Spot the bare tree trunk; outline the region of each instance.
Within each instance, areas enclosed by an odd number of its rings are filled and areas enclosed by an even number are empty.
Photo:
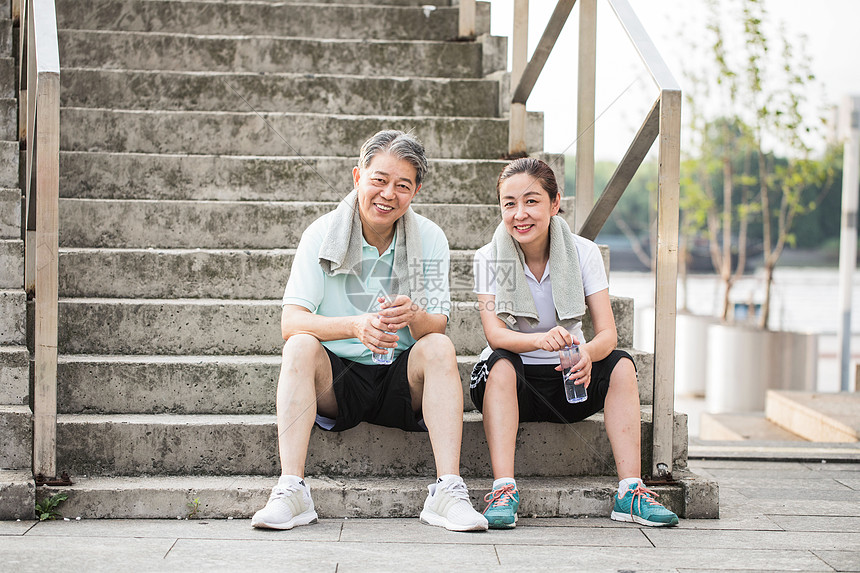
[[[776,260],[773,256],[771,234],[770,206],[768,193],[766,160],[759,139],[757,143],[762,212],[763,234],[763,254],[765,274],[765,295],[759,325],[763,330],[768,328],[773,270]]]
[[[722,316],[723,321],[729,321],[730,299],[730,293],[733,283],[731,264],[731,250],[732,242],[731,238],[732,224],[732,201],[733,169],[728,151],[726,151],[723,160],[723,222],[722,233],[722,263],[720,274],[725,290],[723,303]]]

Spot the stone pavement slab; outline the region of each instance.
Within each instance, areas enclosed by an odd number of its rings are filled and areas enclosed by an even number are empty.
[[[430,543],[468,544],[473,545],[530,545],[550,543],[555,546],[638,547],[651,547],[651,543],[645,537],[638,527],[628,525],[626,528],[595,528],[591,529],[547,526],[539,527],[518,527],[512,530],[491,530],[487,532],[463,534],[421,524],[418,520],[397,520],[397,524],[393,526],[388,521],[376,520],[346,520],[341,537],[341,542],[371,542],[382,539],[392,543],[408,543],[412,540],[418,539]]]
[[[17,536],[24,535],[29,530],[34,527],[35,521],[0,521],[0,536],[12,535]]]
[[[768,518],[785,531],[831,531],[860,533],[860,517],[856,516],[826,516],[808,515],[800,516],[772,515]],[[860,539],[854,544],[856,545],[860,544]]]
[[[2,538],[2,561],[8,571],[31,571],[35,570],[105,572],[121,570],[146,571],[158,571],[163,565],[163,558],[175,543],[174,539],[137,538],[131,537],[119,539],[92,539],[85,541],[75,538],[52,538],[48,541],[42,537],[19,536]]]
[[[756,569],[764,571],[831,571],[830,567],[809,550],[778,551],[742,549],[728,552],[724,549],[711,549],[706,547],[629,549],[605,548],[596,548],[585,551],[579,551],[548,546],[531,546],[528,551],[512,546],[496,546],[500,564],[505,568],[526,568],[530,563],[534,571],[539,565],[549,566],[554,571],[578,570],[585,571],[618,569],[623,570],[688,568],[696,570],[709,569]]]
[[[710,531],[668,530],[655,528],[643,531],[656,548],[684,548],[705,547],[712,549],[738,550],[766,548],[770,550],[784,551],[795,550],[800,547],[810,550],[838,550],[858,546],[858,537],[855,533],[829,532],[761,531],[752,536],[746,531]]]
[[[493,546],[478,547],[467,545],[408,542],[404,543],[372,542],[341,542],[334,544],[314,542],[291,542],[192,540],[180,539],[165,558],[165,564],[171,568],[179,566],[205,570],[216,567],[220,570],[245,569],[258,571],[291,570],[296,569],[312,571],[366,571],[393,570],[414,572],[447,570],[472,571],[485,570],[499,564]]]
[[[249,519],[205,519],[161,520],[157,519],[133,520],[115,519],[105,520],[92,519],[77,521],[51,521],[39,523],[28,533],[29,536],[50,537],[128,538],[134,537],[181,539],[211,539],[256,540],[270,541],[287,539],[283,532],[252,528]],[[343,523],[339,520],[320,520],[318,524],[308,527],[299,527],[289,532],[289,541],[308,541],[335,542],[339,540]]]
[[[860,571],[860,552],[854,551],[814,551],[816,555],[837,571]]]
[[[855,479],[853,478],[849,479],[841,478],[837,478],[838,482],[856,491],[860,491],[860,479]]]

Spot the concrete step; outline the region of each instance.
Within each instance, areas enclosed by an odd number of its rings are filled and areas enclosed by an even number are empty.
[[[68,498],[59,510],[68,518],[99,519],[174,519],[188,517],[193,500],[199,500],[197,519],[248,519],[265,504],[276,480],[273,476],[256,476],[202,477],[192,476],[170,477],[73,477],[75,484],[70,487],[39,487],[39,501],[60,492],[68,493]],[[427,494],[427,485],[435,481],[435,476],[429,475],[404,478],[355,478],[343,479],[327,476],[309,476],[306,480],[311,490],[316,510],[321,518],[376,518],[417,517]],[[523,517],[605,517],[611,512],[612,496],[617,490],[617,477],[603,476],[549,478],[523,477],[517,479],[521,500],[519,515]],[[712,518],[718,515],[718,488],[716,483],[685,470],[675,470],[676,484],[651,486],[660,496],[661,502],[684,518]],[[482,476],[467,480],[473,507],[484,508],[483,496],[491,490],[492,480]]]
[[[768,390],[766,398],[766,409],[765,414],[768,420],[789,431],[813,442],[860,442],[860,393],[854,392],[824,393],[782,390]]]
[[[60,29],[97,30],[213,35],[269,36],[374,40],[447,40],[457,37],[459,12],[457,7],[388,6],[364,5],[322,5],[309,2],[305,4],[281,4],[253,2],[233,3],[193,1],[137,0],[77,0],[73,2],[60,2],[57,11],[57,24]],[[476,33],[490,33],[490,4],[482,1],[477,6]]]
[[[150,248],[264,249],[297,247],[303,231],[310,223],[336,207],[337,203],[319,202],[265,202],[114,200],[61,199],[59,239],[61,247]],[[445,205],[414,205],[415,212],[429,218],[445,230],[451,249],[476,249],[486,244],[500,220],[499,208],[493,205]]]
[[[19,160],[20,156],[19,147],[17,140],[11,141],[0,141],[0,195],[6,194],[9,189],[13,190],[20,195],[20,191],[16,189],[19,184]],[[4,215],[0,216],[0,229],[3,229],[5,220],[10,214],[4,210],[0,210]],[[14,227],[18,230],[18,234],[12,236],[20,236],[20,220]],[[6,198],[0,198],[0,206],[5,207]]]
[[[372,2],[373,5],[396,6],[420,6],[429,5],[441,7],[442,6],[450,6],[455,3],[450,0],[437,0],[428,2],[427,0],[369,0],[338,0],[312,0],[316,4],[332,4],[355,5],[365,5]],[[309,0],[252,0],[260,3],[307,4]],[[218,0],[223,4],[245,4],[249,0]]]
[[[17,68],[15,64],[15,60],[11,57],[0,57],[0,97],[4,102],[3,120],[8,119],[6,108],[9,104],[4,101],[17,98],[16,88],[17,84]],[[0,26],[0,47],[3,47],[7,39],[11,40],[11,35],[6,39],[5,34],[9,25],[8,21],[4,21]],[[13,141],[17,140],[17,134],[7,138],[4,133],[3,140],[9,140]],[[10,49],[0,53],[3,55],[11,55],[12,51]],[[18,117],[12,116],[16,123]]]
[[[0,405],[0,434],[3,440],[3,447],[0,447],[0,469],[32,469],[32,420],[33,416],[29,406],[15,405]]]
[[[277,432],[274,415],[118,415],[65,415],[57,415],[57,466],[73,475],[107,476],[172,475],[278,475]],[[435,470],[428,434],[361,424],[347,432],[331,433],[316,428],[312,431],[306,466],[307,473],[354,477],[400,477],[432,474]],[[577,424],[521,423],[517,438],[516,475],[550,477],[613,474],[615,467],[601,412]],[[480,414],[465,413],[461,457],[461,473],[465,476],[490,476],[489,456]],[[673,453],[676,467],[686,467],[686,414],[676,414]],[[642,468],[650,467],[651,416],[649,406],[642,409]]]
[[[59,352],[65,354],[206,355],[233,354],[279,354],[282,347],[280,328],[281,305],[279,300],[149,299],[61,299],[59,303]],[[486,346],[476,302],[453,302],[447,332],[460,355],[479,354]],[[618,347],[633,347],[633,298],[612,297],[612,306],[618,329]],[[586,315],[583,326],[586,339],[593,337],[590,317]]]
[[[0,345],[12,346],[25,344],[26,308],[26,296],[23,288],[15,289],[0,290]]]
[[[395,116],[448,116],[493,117],[499,115],[499,82],[479,79],[417,78],[335,75],[173,72],[82,69],[62,69],[62,105],[66,107],[111,108],[142,110],[247,111],[317,113],[376,115],[382,112]]]
[[[716,441],[764,441],[771,442],[786,441],[791,442],[804,441],[801,437],[780,427],[766,419],[763,413],[715,414],[705,412],[701,414],[699,438],[703,440]]]
[[[116,69],[225,72],[282,73],[286,72],[364,75],[469,78],[479,78],[506,69],[505,38],[488,38],[480,42],[330,40],[326,39],[177,34],[80,30],[59,30],[60,60],[63,66]]]
[[[24,270],[23,260],[24,250],[23,241],[19,239],[0,239],[0,289],[18,289],[23,288],[24,278],[23,280]]]
[[[97,151],[163,153],[189,153],[231,155],[297,155],[302,156],[335,155],[353,158],[366,138],[382,129],[397,129],[414,132],[424,143],[427,155],[436,158],[485,159],[499,159],[507,152],[508,120],[496,118],[361,116],[291,113],[217,112],[179,112],[74,108],[61,108],[61,149],[75,151]],[[543,135],[542,113],[529,113],[529,149],[542,149]]]
[[[0,469],[0,521],[13,520],[31,521],[35,519],[36,487],[33,479],[32,470],[12,470]]]
[[[22,218],[21,214],[22,204],[22,198],[20,189],[6,189],[0,188],[0,238],[9,239],[22,239],[21,228]],[[4,154],[0,151],[0,164],[2,166]],[[17,170],[17,161],[14,166]]]
[[[295,249],[242,250],[230,249],[153,249],[64,248],[59,251],[59,292],[61,297],[72,298],[213,298],[276,299],[282,296],[294,257]],[[452,300],[474,301],[472,267],[474,250],[452,250],[451,254],[450,287]]]
[[[28,404],[29,390],[29,353],[26,346],[0,346],[0,405],[8,405],[19,406]]]
[[[70,414],[273,414],[275,410],[274,397],[281,360],[280,355],[256,356],[161,356],[62,355],[58,365],[58,408],[61,413]],[[653,354],[630,349],[639,370],[640,401],[644,404],[651,404],[653,372]],[[478,356],[459,356],[458,361],[464,398],[464,411],[475,410],[469,395],[469,376]],[[24,348],[23,365],[27,367],[27,356]],[[0,350],[0,362],[5,354]],[[17,404],[23,402],[19,395]],[[20,363],[20,355],[14,358]]]
[[[62,151],[60,157],[60,192],[63,197],[74,198],[202,200],[245,200],[289,201],[298,200],[339,201],[353,188],[352,170],[357,160],[357,153],[344,157],[238,157],[211,155],[188,155],[82,152]],[[427,178],[416,198],[416,203],[441,203],[496,204],[495,182],[506,160],[431,159]],[[556,154],[534,154],[551,164],[558,174],[564,173],[564,157]]]

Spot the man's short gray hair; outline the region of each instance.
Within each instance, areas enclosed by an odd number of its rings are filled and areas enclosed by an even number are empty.
[[[378,153],[388,153],[400,159],[408,161],[416,170],[416,187],[422,183],[428,170],[428,163],[423,144],[413,135],[397,130],[383,130],[370,137],[361,147],[359,162],[359,167],[363,169],[367,168]]]

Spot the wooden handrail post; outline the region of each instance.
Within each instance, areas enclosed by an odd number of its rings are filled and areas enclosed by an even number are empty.
[[[515,0],[513,21],[512,48],[511,98],[519,83],[527,64],[528,48],[528,34],[529,0]],[[525,154],[527,150],[526,145],[526,103],[511,103],[510,111],[508,154],[512,156]]]
[[[680,166],[681,90],[662,90],[660,102],[660,124],[658,160],[657,253],[655,300],[655,344],[652,418],[653,424],[652,477],[659,478],[672,471],[673,456],[675,334],[678,261]]]
[[[476,37],[476,0],[460,0],[459,7],[459,20],[458,37],[463,39]]]
[[[595,96],[596,68],[596,27],[597,13],[596,0],[580,0],[580,19],[578,64],[576,169],[575,190],[576,195],[575,208],[575,228],[578,232],[583,225],[591,210],[594,202],[594,144]]]

